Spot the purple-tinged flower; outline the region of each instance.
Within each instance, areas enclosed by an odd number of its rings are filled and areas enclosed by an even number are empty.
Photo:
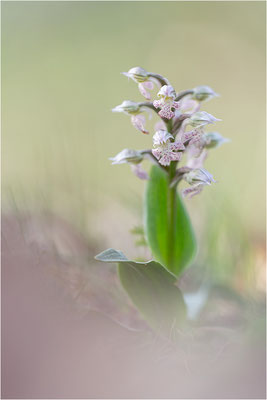
[[[189,141],[187,149],[187,152],[192,156],[198,157],[204,149],[209,149],[213,148],[218,147],[222,144],[227,142],[230,140],[223,137],[217,132],[205,132],[200,128],[194,130],[189,132],[185,132],[183,135],[183,142],[190,140]]]
[[[168,132],[163,130],[159,130],[154,134],[153,139],[153,144],[155,148],[152,150],[152,154],[154,155],[161,165],[166,166],[170,165],[171,161],[180,161],[182,156],[182,152],[185,148],[181,141],[171,142],[170,139],[174,139],[172,135]]]
[[[143,156],[141,152],[136,150],[126,149],[124,149],[114,157],[110,158],[110,159],[112,162],[112,164],[116,164],[131,163],[137,164],[141,162],[143,160]]]
[[[203,133],[203,129],[199,128],[198,128],[191,131],[185,132],[182,133],[182,139],[183,143],[189,141],[188,145],[192,145],[198,143],[201,139],[204,132]]]
[[[190,116],[194,113],[200,110],[200,103],[195,100],[193,100],[187,97],[183,97],[179,102],[179,109],[175,110],[175,120],[176,118],[178,119],[182,116],[180,115],[186,114]]]
[[[211,185],[211,183],[215,181],[212,176],[208,171],[203,168],[196,168],[198,169],[194,169],[189,172],[184,174],[183,177],[184,180],[192,186],[189,188],[184,189],[182,193],[184,197],[185,196],[190,195],[190,198],[191,197],[201,192],[206,185]]]
[[[154,86],[154,83],[159,86],[160,86],[159,81],[155,78],[152,77],[147,71],[140,67],[133,67],[135,68],[131,68],[128,72],[125,72],[121,73],[134,81],[134,82],[138,83],[138,87],[140,92],[147,100],[151,100],[151,96],[148,90],[153,90]]]
[[[140,164],[143,161],[144,157],[142,153],[140,151],[128,149],[124,149],[114,157],[109,159],[112,161],[112,164],[122,164],[126,163],[131,164],[131,168],[133,173],[139,178],[145,180],[143,179],[148,179],[148,175],[145,170],[143,170]]]
[[[139,179],[144,180],[148,180],[149,178],[149,177],[146,171],[142,168],[140,164],[132,164],[131,167],[132,171]]]
[[[213,89],[208,86],[199,86],[193,89],[194,93],[193,92],[192,98],[198,101],[204,101],[209,100],[215,97],[218,97],[219,95],[213,91]]]
[[[190,117],[187,121],[187,125],[188,124],[196,128],[197,127],[202,127],[208,124],[212,124],[216,122],[217,121],[221,121],[221,119],[218,119],[212,115],[204,111],[199,111],[190,116],[192,117]]]
[[[153,104],[156,109],[161,108],[159,115],[163,118],[169,119],[173,118],[176,114],[171,110],[174,109],[178,109],[179,107],[179,102],[175,102],[175,92],[172,86],[170,85],[163,85],[157,95],[159,98],[159,100],[154,100]]]
[[[135,115],[131,116],[131,121],[134,127],[138,130],[145,134],[149,134],[149,133],[145,128],[145,124],[146,120],[144,115]]]
[[[121,112],[128,115],[131,115],[131,121],[134,127],[142,132],[142,133],[146,134],[150,133],[145,129],[145,124],[146,120],[144,116],[139,114],[145,111],[149,113],[149,116],[151,116],[151,110],[145,106],[141,106],[137,103],[132,101],[126,100],[121,104],[112,109],[113,112]]]

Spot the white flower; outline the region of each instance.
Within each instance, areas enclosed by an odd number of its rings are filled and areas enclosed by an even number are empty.
[[[163,85],[157,95],[159,98],[159,100],[154,100],[153,104],[155,108],[161,108],[159,115],[163,118],[169,119],[173,118],[176,114],[171,110],[174,109],[178,109],[179,107],[179,103],[175,101],[175,92],[172,86],[170,85]]]
[[[138,87],[140,92],[147,100],[151,100],[151,96],[148,90],[153,90],[154,86],[154,83],[159,86],[160,86],[159,82],[157,79],[152,77],[147,71],[140,67],[133,67],[135,68],[131,68],[128,72],[125,72],[121,73],[134,81],[134,82],[138,83]]]

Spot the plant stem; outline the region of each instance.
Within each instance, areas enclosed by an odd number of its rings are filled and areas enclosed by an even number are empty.
[[[175,99],[175,101],[179,101],[180,100],[185,96],[190,95],[188,94],[192,94],[195,92],[192,89],[190,90],[185,90],[178,93]]]
[[[167,246],[168,250],[168,268],[172,269],[174,262],[175,237],[176,217],[176,187],[170,187],[171,182],[174,177],[176,173],[177,161],[172,161],[169,168],[168,177],[168,239],[167,237],[168,242]],[[172,133],[172,128],[173,124],[171,119],[166,125],[169,133]]]
[[[174,261],[175,236],[176,214],[176,186],[171,188],[170,186],[171,182],[175,175],[177,162],[172,162],[170,166],[169,172],[168,187],[168,206],[169,210],[168,211],[169,218],[168,225],[169,223],[168,230],[169,234],[168,235],[168,264],[170,268],[172,268]]]

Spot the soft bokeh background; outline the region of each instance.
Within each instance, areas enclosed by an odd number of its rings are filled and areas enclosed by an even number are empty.
[[[118,306],[127,303],[114,276],[114,269],[94,264],[93,255],[107,247],[123,250],[128,256],[151,257],[143,246],[136,248],[131,230],[142,223],[142,202],[145,184],[134,176],[127,165],[111,166],[109,159],[124,148],[150,148],[153,135],[145,136],[133,128],[127,115],[112,114],[111,109],[126,99],[142,101],[135,83],[126,79],[120,72],[139,66],[167,77],[177,91],[207,84],[222,96],[204,104],[203,108],[222,120],[213,128],[232,141],[211,153],[205,165],[219,183],[205,189],[201,195],[186,201],[198,238],[199,252],[194,264],[188,270],[200,275],[231,288],[253,305],[253,321],[258,327],[258,302],[264,306],[265,253],[265,2],[4,2],[2,6],[2,171],[3,250],[3,371],[4,393],[8,398],[67,397],[165,397],[215,398],[217,393],[223,398],[263,397],[265,379],[263,341],[256,340],[259,346],[245,345],[252,353],[234,356],[216,378],[198,375],[204,365],[201,357],[193,385],[190,374],[181,367],[181,375],[169,364],[160,364],[161,374],[147,376],[147,370],[159,366],[154,354],[156,339],[146,361],[142,362],[144,343],[136,352],[128,335],[103,321],[65,316],[66,299],[51,277],[60,276],[80,309],[88,311],[88,305],[118,319]],[[228,291],[222,302],[215,298],[208,302],[214,308],[212,316],[223,324],[220,334],[224,339],[228,321],[233,328],[247,314],[229,303],[231,297]],[[216,350],[215,364],[210,364],[210,373],[217,371],[218,355]],[[232,355],[240,341],[238,336],[229,351]],[[50,248],[62,257],[56,260]],[[213,346],[205,332],[209,349]],[[45,269],[49,269],[49,277],[43,275]],[[242,365],[249,368],[243,375]],[[66,257],[71,257],[71,261],[65,265]]]
[[[204,105],[204,109],[223,120],[214,128],[226,137],[232,139],[230,143],[211,153],[206,165],[218,182],[199,196],[187,202],[199,239],[203,241],[202,229],[208,230],[212,241],[208,246],[218,263],[211,268],[224,270],[233,260],[222,260],[230,252],[232,247],[248,249],[251,245],[262,253],[265,223],[265,4],[261,2],[16,2],[2,2],[2,110],[3,148],[2,159],[3,211],[24,210],[34,212],[49,210],[71,222],[88,238],[105,241],[109,247],[126,246],[125,251],[134,252],[129,229],[142,221],[142,200],[144,184],[133,176],[127,166],[111,166],[108,159],[124,148],[151,148],[151,135],[146,137],[135,130],[125,115],[111,114],[111,108],[127,99],[140,101],[141,97],[135,84],[119,74],[137,65],[167,76],[177,91],[203,84],[211,86],[222,96]],[[237,269],[238,259],[230,268]],[[208,240],[205,233],[204,248]]]

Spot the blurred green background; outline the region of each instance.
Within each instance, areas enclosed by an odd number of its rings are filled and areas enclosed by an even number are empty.
[[[209,260],[213,270],[218,269],[220,274],[241,274],[261,263],[264,246],[265,212],[265,2],[2,2],[2,205],[4,212],[24,211],[36,213],[48,210],[68,220],[89,238],[95,240],[105,240],[109,247],[131,243],[132,239],[129,229],[142,221],[142,200],[144,184],[133,175],[127,165],[111,166],[108,158],[125,148],[150,148],[153,135],[145,136],[134,129],[126,115],[111,114],[111,109],[126,99],[142,101],[136,85],[119,73],[135,66],[139,66],[167,77],[177,91],[201,85],[210,85],[221,97],[204,104],[203,109],[224,120],[209,130],[216,130],[232,141],[211,153],[205,165],[218,182],[200,195],[186,202],[200,241],[200,260]]]

